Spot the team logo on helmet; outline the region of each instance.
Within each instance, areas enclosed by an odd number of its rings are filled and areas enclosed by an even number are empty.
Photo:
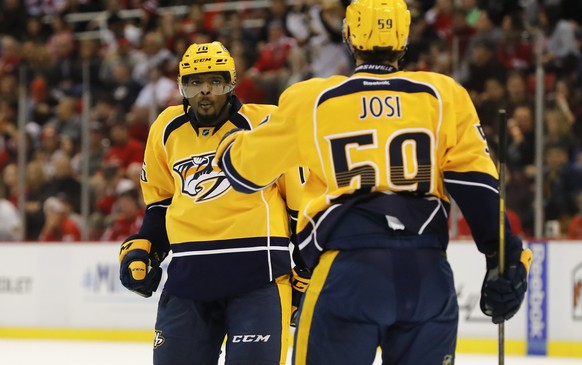
[[[224,174],[213,162],[215,154],[215,152],[199,155],[194,155],[184,160],[176,162],[172,168],[181,176],[182,189],[182,193],[194,198],[194,202],[197,203],[208,201],[214,199],[228,191],[231,186]]]

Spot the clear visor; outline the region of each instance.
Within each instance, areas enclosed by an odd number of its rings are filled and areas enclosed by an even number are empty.
[[[234,86],[226,82],[222,77],[218,76],[207,78],[199,77],[192,75],[184,78],[182,82],[179,81],[180,93],[186,98],[192,98],[204,91],[205,94],[222,95],[229,93],[234,89]]]

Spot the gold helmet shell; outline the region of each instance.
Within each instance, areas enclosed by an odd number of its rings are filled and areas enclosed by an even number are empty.
[[[343,30],[344,37],[354,50],[361,51],[386,51],[403,52],[406,47],[410,28],[411,18],[410,13],[404,0],[355,0],[347,7]]]

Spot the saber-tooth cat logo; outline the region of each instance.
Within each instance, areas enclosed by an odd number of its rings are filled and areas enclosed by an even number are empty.
[[[184,160],[179,161],[174,164],[173,170],[178,173],[181,178],[182,187],[181,192],[194,198],[194,202],[198,203],[214,199],[228,191],[230,185],[224,174],[213,162],[215,154],[215,152],[198,155],[193,155]]]

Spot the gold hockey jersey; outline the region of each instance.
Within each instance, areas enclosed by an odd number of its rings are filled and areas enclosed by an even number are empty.
[[[481,252],[492,252],[498,239],[498,176],[474,107],[467,92],[450,77],[434,73],[398,71],[390,66],[365,64],[356,68],[354,75],[307,80],[289,87],[281,96],[278,109],[273,112],[268,122],[252,131],[234,134],[220,145],[217,152],[225,172],[235,189],[248,193],[260,191],[283,171],[300,164],[310,170],[300,208],[298,229],[301,252],[312,265],[321,251],[327,248],[344,249],[381,245],[387,233],[400,237],[403,245],[424,240],[425,244],[446,248],[448,237],[449,192],[459,204],[473,232]],[[349,210],[367,218],[346,220],[344,216]],[[377,222],[376,228],[367,227],[370,220]]]
[[[192,118],[185,114],[182,106],[172,106],[163,111],[151,126],[146,147],[141,180],[143,195],[147,207],[144,225],[157,219],[165,219],[164,225],[172,252],[165,289],[177,296],[202,300],[219,298],[258,288],[291,270],[289,247],[289,218],[285,199],[289,191],[291,202],[300,200],[292,194],[299,194],[299,170],[295,169],[261,192],[249,195],[235,191],[214,160],[215,150],[224,133],[234,128],[253,129],[277,107],[269,105],[242,104],[233,96],[232,101],[233,110],[228,120],[217,127],[203,127],[191,122]],[[156,236],[155,231],[145,236]],[[160,217],[148,220],[148,216]],[[299,208],[290,206],[291,211]],[[149,227],[157,227],[156,222]]]

